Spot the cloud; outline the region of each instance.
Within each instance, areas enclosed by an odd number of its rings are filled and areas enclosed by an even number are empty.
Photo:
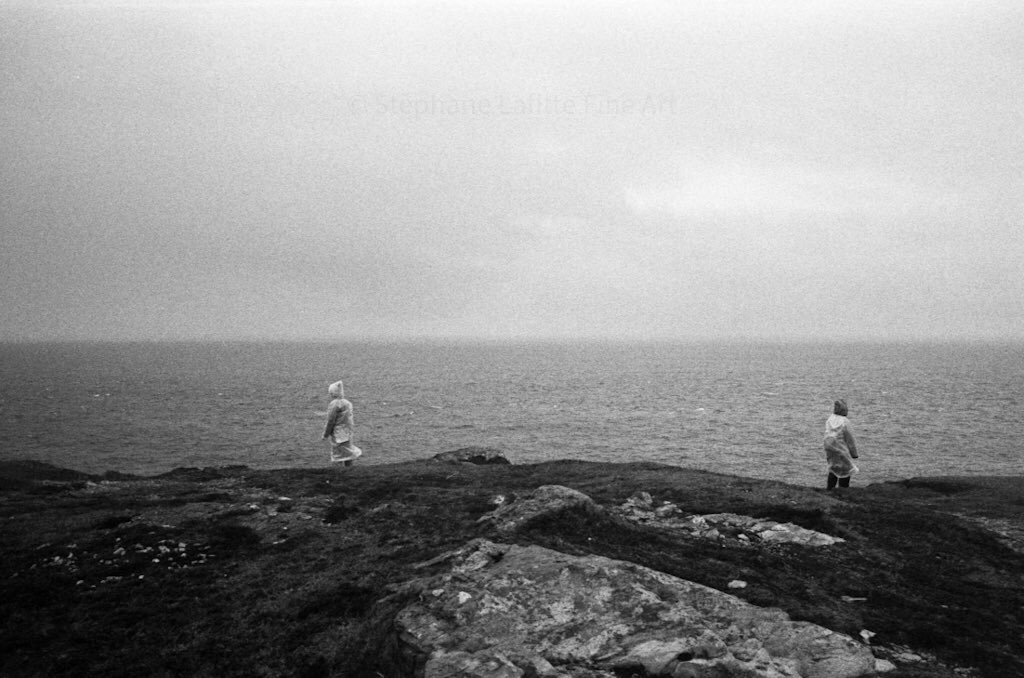
[[[921,213],[939,213],[960,207],[961,201],[957,195],[941,192],[892,175],[892,171],[866,170],[839,170],[792,165],[785,162],[769,164],[736,161],[710,163],[701,166],[690,164],[675,177],[660,184],[628,187],[624,191],[626,205],[639,214],[662,212],[681,218],[732,217],[783,217],[794,214],[843,215],[865,215]]]

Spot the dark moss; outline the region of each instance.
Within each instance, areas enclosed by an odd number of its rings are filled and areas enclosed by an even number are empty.
[[[360,513],[361,509],[357,506],[348,502],[336,500],[332,505],[328,507],[323,516],[323,522],[327,524],[334,524],[342,522]]]
[[[208,534],[209,544],[227,550],[239,550],[259,544],[261,540],[259,533],[247,526],[232,522],[223,522],[210,527]]]
[[[365,615],[375,601],[381,594],[377,591],[347,582],[343,582],[325,591],[318,591],[307,599],[298,602],[297,608],[291,616],[295,619],[300,621],[315,616],[323,618],[338,617],[357,617]]]
[[[95,523],[94,528],[102,530],[112,529],[124,523],[132,521],[132,516],[123,514],[121,515],[116,515],[108,516]]]

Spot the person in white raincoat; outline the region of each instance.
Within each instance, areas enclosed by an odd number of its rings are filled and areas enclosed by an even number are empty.
[[[834,407],[834,412],[826,422],[824,441],[824,450],[828,466],[827,489],[832,489],[836,487],[849,487],[851,475],[859,470],[853,461],[858,455],[855,441],[848,418],[848,407],[844,400],[835,400]]]
[[[344,398],[344,389],[342,380],[329,385],[328,394],[333,398],[329,406],[325,428],[322,436],[324,440],[331,439],[331,462],[340,463],[344,466],[350,466],[354,460],[362,455],[362,450],[353,444],[353,407],[351,402]]]

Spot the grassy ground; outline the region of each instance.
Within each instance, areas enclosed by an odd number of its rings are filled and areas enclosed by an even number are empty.
[[[749,586],[730,593],[855,636],[867,629],[885,657],[910,649],[924,661],[898,660],[894,677],[1024,676],[1024,539],[1024,479],[958,478],[926,479],[832,492],[651,464],[604,464],[567,461],[518,466],[451,465],[427,461],[389,466],[357,466],[350,469],[255,471],[243,468],[181,470],[155,478],[93,478],[32,463],[0,463],[0,676],[400,676],[403,670],[387,660],[387,622],[400,600],[374,606],[401,583],[421,574],[414,565],[480,536],[495,537],[478,518],[493,508],[494,496],[524,493],[542,484],[567,484],[605,505],[619,504],[640,490],[694,513],[734,512],[793,523],[846,538],[846,543],[822,549],[707,541],[586,512],[568,512],[531,526],[515,539],[578,554],[592,553],[629,560],[726,591],[729,581],[742,578]]]

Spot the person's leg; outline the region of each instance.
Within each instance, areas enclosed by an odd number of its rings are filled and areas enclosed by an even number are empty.
[[[848,488],[850,485],[851,476],[847,476],[838,480],[838,486],[842,488]]]
[[[831,489],[835,488],[838,481],[839,480],[837,476],[831,472],[829,472],[827,480],[827,489]]]

